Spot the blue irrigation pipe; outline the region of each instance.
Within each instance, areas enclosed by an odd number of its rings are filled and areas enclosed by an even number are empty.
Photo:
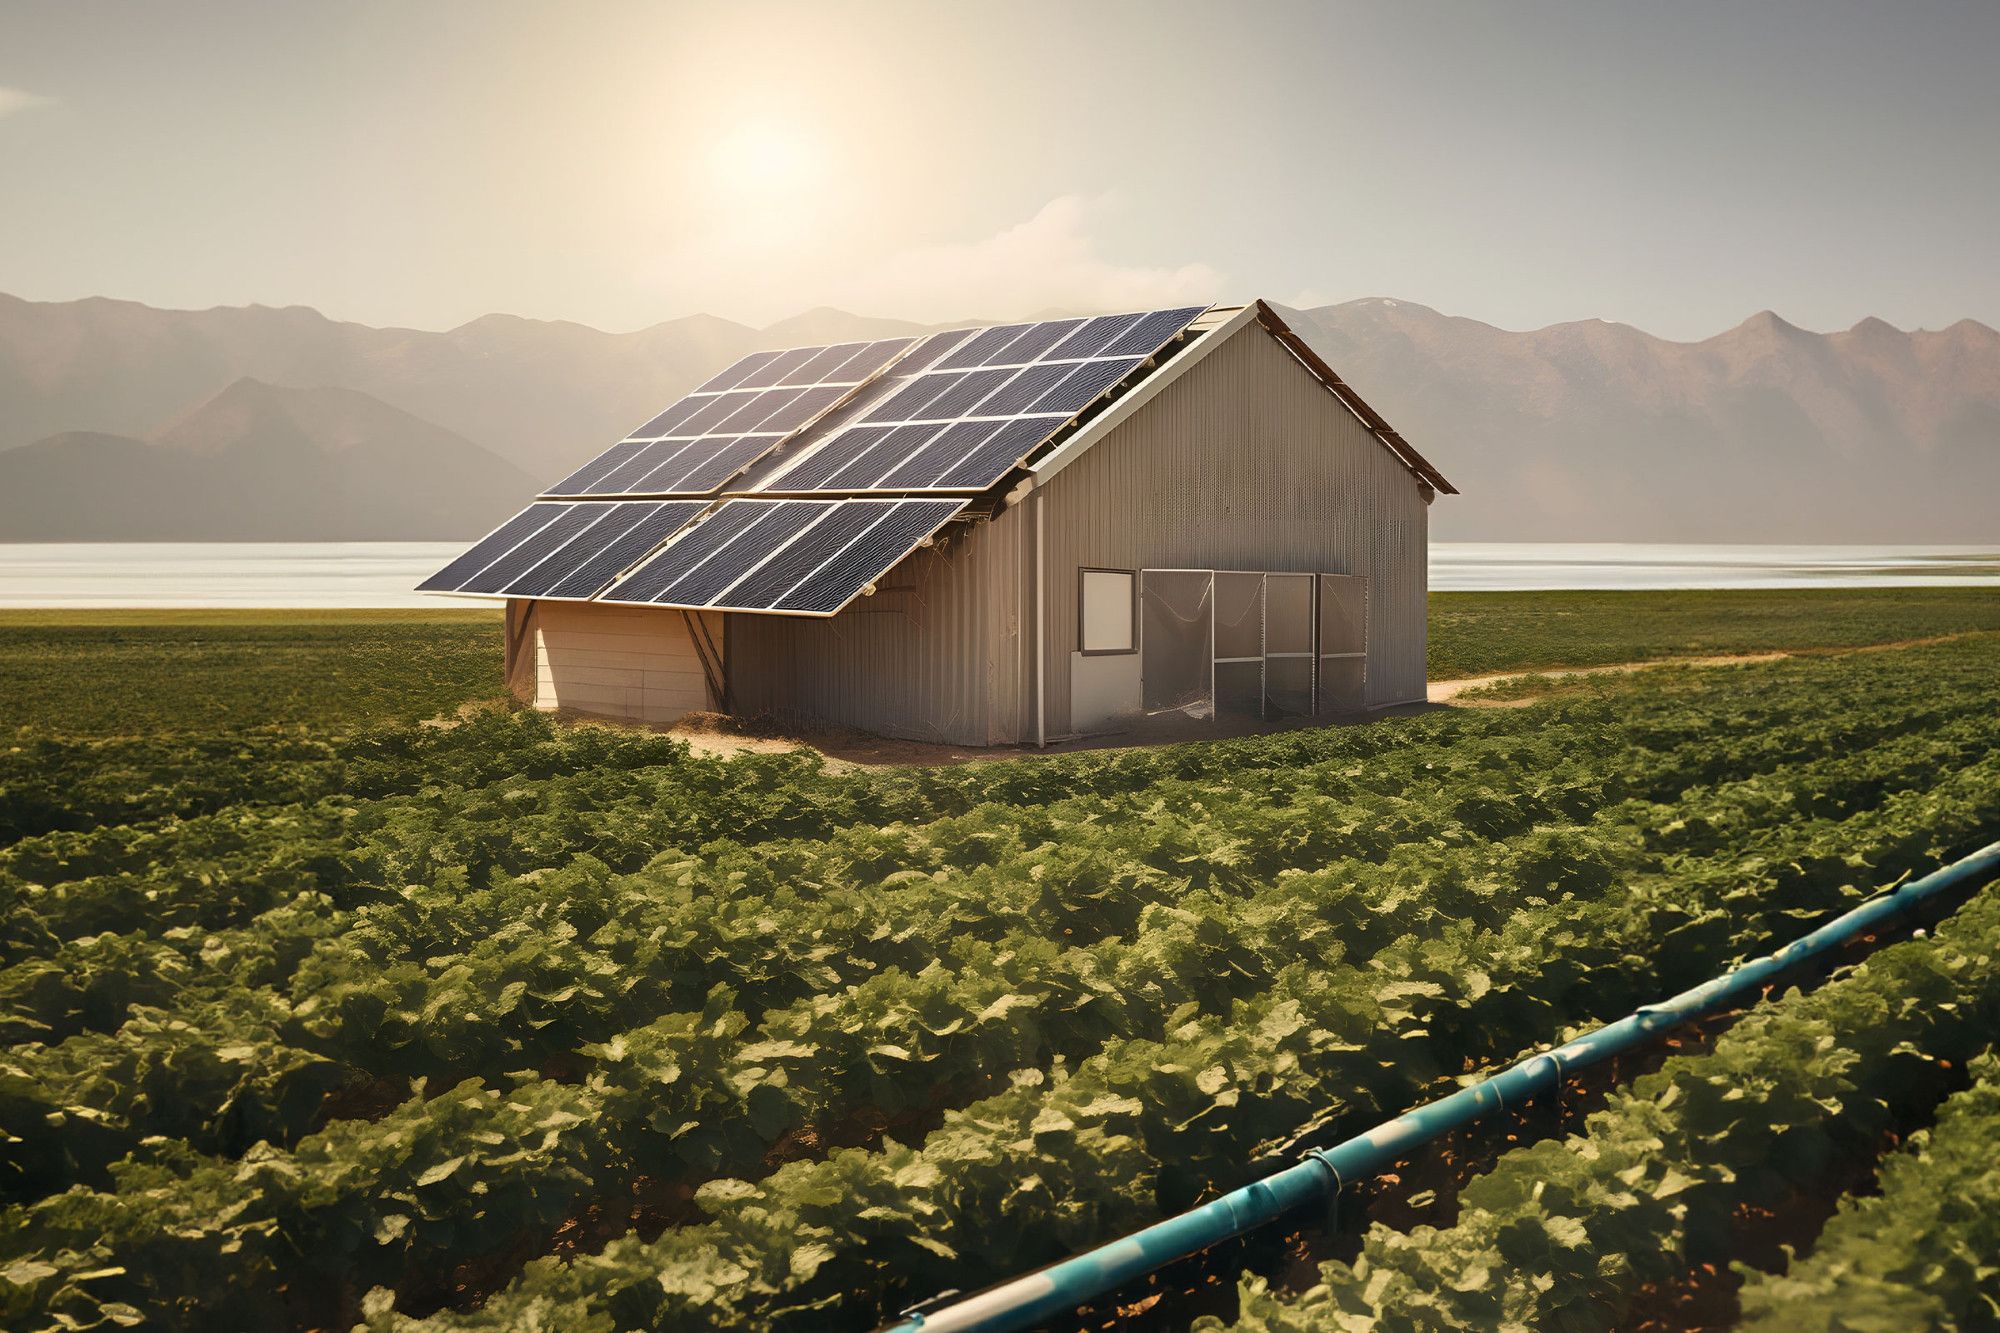
[[[1957,862],[1886,892],[1774,952],[1666,1000],[1641,1007],[1630,1015],[1324,1150],[1310,1151],[1300,1163],[1143,1230],[978,1293],[913,1309],[880,1333],[1001,1333],[1024,1330],[1177,1261],[1273,1221],[1288,1212],[1336,1196],[1343,1186],[1370,1177],[1422,1143],[1555,1088],[1568,1073],[1596,1064],[1649,1041],[1660,1032],[1715,1012],[1754,1003],[1768,983],[1791,968],[1832,952],[1933,898],[2000,872],[2000,841]]]

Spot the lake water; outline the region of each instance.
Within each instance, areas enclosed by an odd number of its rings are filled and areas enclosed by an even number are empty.
[[[411,588],[463,550],[463,543],[412,543],[0,544],[0,607],[423,607],[496,605],[480,599],[449,599],[417,594]],[[1980,547],[1584,544],[1580,543],[1439,543],[1432,544],[1430,577],[1433,590],[1789,587],[2000,586],[2000,546]]]

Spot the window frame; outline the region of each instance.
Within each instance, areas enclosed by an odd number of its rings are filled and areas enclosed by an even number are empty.
[[[1135,569],[1089,566],[1079,566],[1077,580],[1076,626],[1077,650],[1080,656],[1099,657],[1134,655],[1140,651],[1139,632],[1139,571]],[[1130,595],[1128,599],[1128,646],[1121,648],[1090,648],[1086,646],[1086,599],[1085,588],[1090,574],[1118,575],[1127,578]]]

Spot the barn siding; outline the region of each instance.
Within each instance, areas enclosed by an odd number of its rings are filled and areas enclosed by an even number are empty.
[[[653,724],[670,723],[686,713],[717,707],[686,623],[679,612],[563,602],[538,602],[534,607],[536,680],[533,703],[542,710],[560,709]],[[712,614],[707,617],[712,635],[720,645],[720,623]]]
[[[1417,482],[1398,460],[1260,325],[1238,331],[1049,481],[1028,507],[1043,506],[1046,530],[1048,733],[1063,734],[1070,718],[1069,664],[1076,645],[1077,572],[1081,567],[1230,569],[1361,574],[1371,579],[1367,702],[1373,707],[1425,697],[1427,507]]]
[[[988,745],[1013,739],[1020,725],[1018,680],[1026,656],[1020,641],[1027,623],[1020,607],[1021,520],[1012,510],[994,521],[950,525],[942,549],[919,550],[884,577],[877,592],[828,620],[737,613],[729,617],[730,688],[735,711],[820,720],[899,737],[964,745]]]

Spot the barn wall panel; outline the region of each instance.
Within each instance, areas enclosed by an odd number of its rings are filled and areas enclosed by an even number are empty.
[[[1417,481],[1387,449],[1275,340],[1254,324],[1236,333],[1053,478],[1034,497],[1046,526],[1048,734],[1062,734],[1071,715],[1069,668],[1076,641],[1078,570],[1083,567],[1232,569],[1362,574],[1371,580],[1367,699],[1371,707],[1423,699],[1425,692],[1427,507]]]
[[[541,602],[535,606],[536,678],[534,706],[546,710],[562,709],[652,724],[668,723],[687,713],[717,708],[685,619],[679,611],[616,607],[585,603]],[[711,634],[720,645],[720,619],[707,616]]]

